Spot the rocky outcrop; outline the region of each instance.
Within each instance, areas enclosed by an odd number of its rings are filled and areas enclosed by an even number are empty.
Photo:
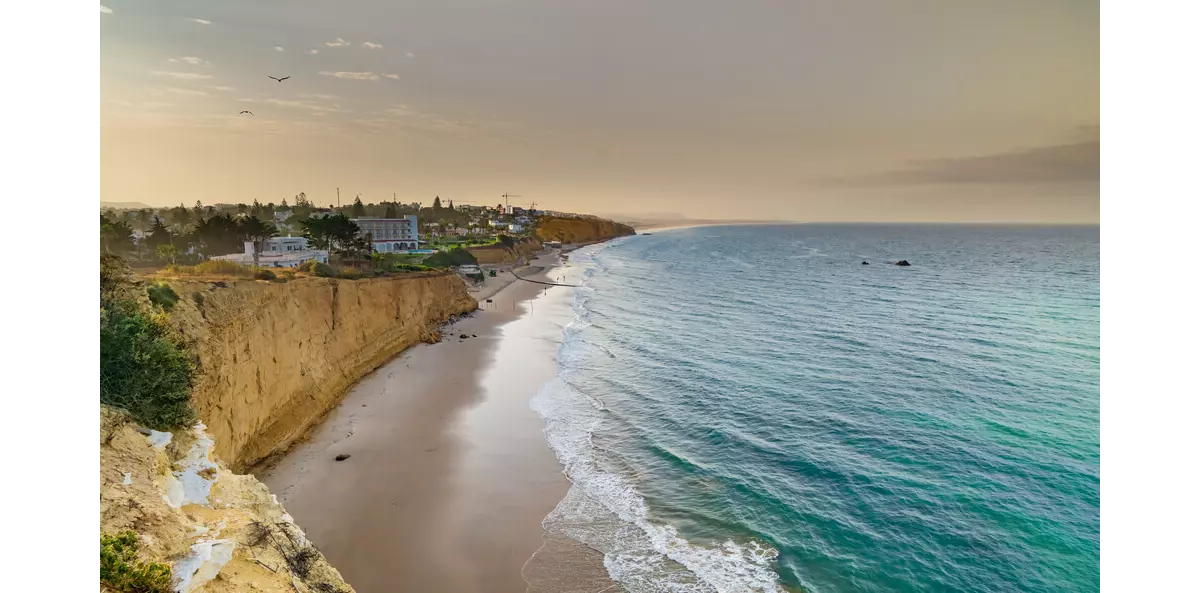
[[[231,281],[222,286],[207,282],[177,280],[169,283],[180,298],[170,317],[188,339],[201,367],[192,396],[194,408],[214,439],[216,455],[237,472],[273,454],[284,451],[332,408],[358,379],[414,343],[438,340],[437,328],[452,316],[478,308],[459,276],[446,272],[355,280],[304,277],[285,283]]]
[[[894,265],[901,266],[911,266],[911,264],[906,260],[900,260],[894,263]]]
[[[202,425],[173,433],[158,433],[138,428],[123,414],[102,406],[100,446],[100,533],[111,535],[131,531],[139,536],[139,553],[146,560],[169,563],[173,590],[182,593],[262,591],[313,591],[353,593],[352,589],[310,542],[269,490],[252,476],[232,473],[212,455],[212,442]]]
[[[593,217],[566,218],[560,217],[544,217],[539,219],[535,233],[536,238],[542,241],[558,241],[569,244],[602,241],[618,237],[637,234],[635,230],[629,226],[609,220]]]

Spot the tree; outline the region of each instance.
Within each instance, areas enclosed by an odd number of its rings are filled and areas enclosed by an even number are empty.
[[[152,249],[157,249],[158,246],[172,244],[174,236],[163,222],[162,218],[156,216],[151,227],[149,235],[145,239],[146,245]]]
[[[192,210],[194,220],[200,220],[203,216],[205,210],[200,200],[197,200]]]
[[[203,219],[197,222],[192,233],[195,240],[200,246],[202,252],[207,255],[217,255],[231,253],[238,251],[242,235],[237,223],[230,214],[218,214],[207,219]]]
[[[241,220],[238,224],[238,228],[245,240],[253,243],[253,258],[254,264],[257,268],[259,261],[259,256],[263,249],[263,245],[267,239],[276,235],[277,231],[274,226],[264,222],[256,217],[252,216]]]
[[[352,216],[356,218],[360,218],[365,216],[365,208],[360,198],[356,197],[353,204],[352,209]]]
[[[359,237],[359,226],[343,214],[337,214],[329,216],[300,220],[305,235],[316,249],[327,249],[343,255],[354,254],[362,249],[361,241],[366,239]]]
[[[132,235],[132,229],[125,221],[113,221],[102,214],[100,218],[100,231],[101,247],[105,252],[114,253],[125,253],[132,250],[133,246]]]
[[[171,220],[173,225],[178,225],[179,229],[189,224],[191,217],[191,213],[182,203],[177,207],[171,209]]]
[[[442,206],[441,205],[440,196],[435,196],[435,199],[433,203],[433,210],[437,211],[441,210]]]
[[[174,265],[176,257],[178,254],[178,250],[174,245],[168,244],[163,245],[157,245],[156,252],[161,260],[168,260]]]
[[[285,210],[288,208],[288,204],[286,198],[284,198],[281,203],[281,208]]]
[[[447,207],[451,210],[453,210],[455,209],[452,198],[449,202],[449,206]]]
[[[153,217],[153,211],[149,208],[138,210],[138,220],[140,228],[139,230],[145,231],[149,231]]]
[[[393,219],[398,217],[395,205],[391,203],[389,203],[386,208],[384,216],[386,218]]]

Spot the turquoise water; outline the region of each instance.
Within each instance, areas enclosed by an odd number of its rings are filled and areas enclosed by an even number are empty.
[[[1099,229],[1095,227],[789,225],[693,228],[631,237],[577,251],[564,275],[584,288],[560,289],[563,342],[558,351],[559,375],[535,397],[531,406],[545,418],[545,432],[574,485],[544,525],[604,552],[607,571],[629,591],[1099,591]],[[906,258],[912,267],[887,265]]]

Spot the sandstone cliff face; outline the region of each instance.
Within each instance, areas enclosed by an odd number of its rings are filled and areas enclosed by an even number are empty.
[[[201,370],[193,392],[193,405],[215,441],[215,454],[237,472],[273,454],[285,450],[339,401],[352,383],[416,342],[436,340],[436,328],[453,315],[475,310],[477,305],[458,276],[449,272],[357,280],[303,278],[284,283],[233,281],[224,286],[208,282],[174,281],[169,283],[181,298],[170,316],[193,344]]]
[[[540,219],[535,235],[538,239],[544,241],[560,241],[564,243],[583,243],[607,240],[617,237],[637,234],[632,227],[609,220],[597,218],[558,218],[550,217]]]
[[[541,247],[541,241],[530,238],[516,240],[513,248],[509,248],[499,244],[491,245],[484,247],[474,247],[467,249],[477,260],[479,264],[514,264],[520,257],[531,258]]]

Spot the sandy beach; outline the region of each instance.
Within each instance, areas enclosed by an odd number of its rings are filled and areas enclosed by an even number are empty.
[[[293,514],[308,536],[359,593],[406,592],[450,592],[598,591],[612,588],[596,553],[567,541],[546,547],[540,522],[565,494],[569,484],[541,432],[541,419],[528,407],[531,396],[556,372],[554,356],[558,338],[551,328],[513,322],[536,313],[536,297],[547,290],[571,290],[517,281],[504,285],[502,276],[472,295],[481,301],[481,311],[446,328],[442,343],[415,346],[362,379],[305,442],[257,473]],[[552,253],[538,258],[517,273],[534,280],[551,277],[560,255]],[[560,578],[554,566],[573,566],[570,584]],[[333,459],[342,454],[351,456],[340,462]],[[528,562],[541,549],[537,562]]]

